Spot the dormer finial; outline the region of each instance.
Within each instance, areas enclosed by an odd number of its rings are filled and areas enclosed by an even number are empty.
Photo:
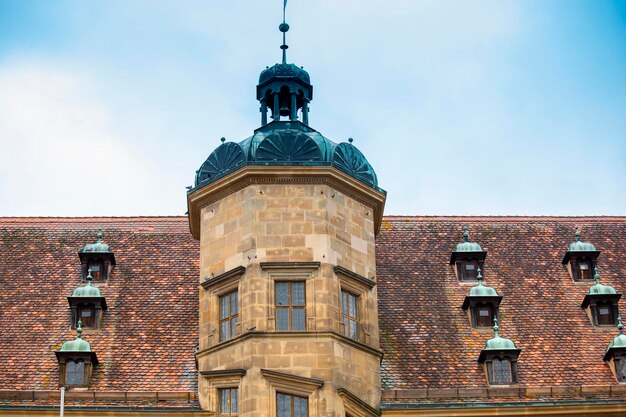
[[[80,320],[78,320],[77,327],[77,339],[81,339],[82,337],[82,321]]]
[[[469,242],[469,234],[467,225],[464,225],[463,228],[463,237],[465,242]]]
[[[576,225],[575,232],[575,240],[577,241],[581,241],[581,235],[579,229],[578,225],[577,227]]]
[[[477,270],[477,274],[478,286],[483,286],[483,278],[481,269],[480,266]]]
[[[100,243],[101,243],[103,236],[103,234],[102,229],[99,228],[97,232],[97,242]]]
[[[498,321],[497,317],[494,317],[494,324],[493,328],[495,335],[495,337],[498,337],[499,335],[499,328]]]
[[[617,327],[620,335],[623,334],[623,330],[624,324],[623,326],[621,315],[618,315],[617,319],[618,323]]]
[[[594,268],[594,278],[596,282],[596,284],[599,284],[600,282],[600,278],[597,265]]]
[[[91,274],[92,270],[92,268],[88,268],[87,272],[88,272],[87,276],[85,278],[88,284],[89,285],[90,285],[93,278]]]

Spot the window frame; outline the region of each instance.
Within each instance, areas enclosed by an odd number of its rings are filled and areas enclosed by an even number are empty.
[[[351,339],[359,341],[360,336],[360,328],[361,324],[359,311],[360,307],[360,295],[352,292],[345,288],[340,288],[341,297],[340,298],[340,327],[343,327],[343,335]],[[352,336],[351,332],[352,328],[350,325],[353,321],[355,324],[355,329],[356,333]],[[350,306],[354,303],[354,317],[352,316]],[[344,309],[344,294],[346,294],[347,304]],[[350,302],[351,299],[355,299],[353,303]],[[346,328],[346,320],[348,324]]]
[[[498,308],[490,301],[480,301],[471,307],[472,323],[472,327],[479,328],[487,328],[491,329],[493,326],[493,319],[497,317]],[[481,317],[479,313],[482,308],[485,308],[489,310],[489,315],[487,319],[482,319],[484,323],[481,322]]]
[[[273,416],[277,416],[277,394],[291,395],[300,397],[307,398],[308,416],[318,416],[319,393],[325,382],[320,380],[262,368],[261,373],[262,377],[269,383],[270,394],[270,399],[266,415]]]
[[[215,410],[218,416],[229,414],[220,414],[221,399],[220,394],[220,390],[225,389],[232,389],[236,388],[238,392],[238,401],[240,398],[239,393],[241,389],[242,378],[247,374],[245,369],[226,369],[228,370],[205,371],[201,371],[202,380],[199,380],[201,386],[203,381],[207,383],[208,405],[210,410]],[[238,413],[241,413],[240,406],[240,401],[239,400],[237,406],[238,410]]]
[[[275,327],[276,331],[307,331],[307,318],[306,309],[307,305],[306,301],[306,282],[303,280],[292,280],[288,281],[278,280],[274,280],[274,299]],[[303,293],[303,305],[293,305],[294,284],[301,284]],[[278,285],[287,285],[288,304],[284,305],[278,305]],[[303,315],[303,329],[294,329],[294,322],[293,318],[295,310],[301,310]],[[281,310],[287,310],[287,329],[278,329],[278,315]]]
[[[376,337],[378,323],[377,322],[376,298],[375,293],[376,282],[355,273],[345,268],[335,265],[334,270],[339,281],[338,300],[337,332],[341,335],[355,341],[369,345],[378,343],[372,337],[372,333]],[[357,338],[351,338],[346,335],[342,318],[342,293],[344,291],[352,294],[357,297]]]
[[[488,352],[485,359],[484,366],[488,384],[495,386],[507,386],[519,384],[517,365],[517,359],[521,350],[498,351]],[[494,379],[494,367],[493,363],[494,359],[500,361],[507,360],[509,364],[509,369],[511,380],[507,383],[496,382]]]
[[[237,386],[235,387],[223,387],[217,388],[217,401],[218,399],[217,416],[220,417],[225,416],[230,417],[239,415],[239,387]],[[222,395],[224,392],[228,392],[228,403],[229,409],[226,413],[222,408]],[[233,401],[233,392],[236,392],[236,399],[237,400]],[[236,407],[237,410],[233,411],[233,403]]]
[[[77,387],[88,388],[90,384],[90,379],[92,374],[93,368],[98,362],[96,354],[93,352],[81,352],[55,351],[59,365],[59,387],[70,387],[74,388]],[[83,376],[81,384],[70,384],[66,383],[67,377],[67,362],[75,362],[82,361],[83,365]]]
[[[219,308],[218,325],[219,341],[222,342],[229,340],[235,337],[239,334],[238,329],[240,328],[239,324],[240,318],[240,310],[239,291],[238,287],[222,293],[218,296]],[[224,297],[228,297],[228,316],[224,318],[221,317],[222,313],[222,301]],[[222,324],[228,322],[228,336],[225,338],[222,337]],[[233,302],[233,296],[235,296],[237,308],[236,314],[233,314],[232,310]],[[233,319],[235,325],[233,329]]]
[[[204,323],[208,324],[209,328],[207,332],[208,336],[205,342],[200,339],[202,349],[226,342],[242,335],[242,323],[245,318],[244,306],[242,306],[241,281],[246,271],[245,267],[241,266],[225,272],[211,279],[206,279],[200,284],[204,291],[204,296],[200,298],[200,323]],[[220,323],[221,319],[220,312],[220,297],[237,290],[238,296],[237,302],[238,308],[238,320],[235,326],[236,330],[236,335],[225,340],[221,340]]]
[[[289,393],[284,393],[280,391],[276,391],[276,417],[309,417],[309,408],[308,404],[309,400],[308,396],[302,396]],[[290,408],[289,415],[285,416],[280,416],[278,407],[279,403],[279,396],[289,397]],[[301,400],[305,400],[306,404],[306,414],[302,415],[296,415],[295,403],[297,399]]]

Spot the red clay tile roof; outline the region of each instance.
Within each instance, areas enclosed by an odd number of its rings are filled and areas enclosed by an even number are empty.
[[[617,330],[593,329],[580,305],[591,284],[573,283],[561,262],[577,224],[585,240],[593,242],[602,253],[598,263],[603,283],[615,286],[619,293],[626,291],[626,217],[385,217],[377,243],[378,285],[381,342],[384,352],[383,377],[384,389],[455,388],[486,387],[484,373],[475,360],[492,332],[472,330],[461,306],[471,285],[458,283],[449,261],[451,251],[461,239],[462,225],[469,224],[472,239],[488,251],[484,272],[486,283],[504,296],[500,309],[501,335],[510,338],[523,350],[519,359],[519,378],[521,386],[615,385],[610,369],[600,359]],[[96,351],[100,362],[92,378],[92,388],[101,391],[196,391],[197,379],[193,355],[198,335],[198,276],[199,244],[190,236],[186,217],[139,217],[131,218],[0,218],[0,383],[0,390],[57,390],[58,367],[54,352],[64,341],[74,337],[69,325],[69,310],[66,297],[80,284],[78,249],[94,240],[96,228],[104,229],[104,240],[114,251],[117,263],[107,284],[100,285],[109,307],[101,331],[85,331],[84,336]]]
[[[64,341],[75,337],[70,328],[70,313],[67,298],[81,283],[78,250],[87,243],[94,243],[97,228],[104,230],[104,242],[110,244],[117,262],[107,283],[99,285],[109,308],[103,316],[103,326],[99,331],[87,330],[82,334],[97,354],[99,362],[91,378],[91,387],[96,390],[123,391],[196,391],[197,385],[194,352],[198,336],[198,243],[189,235],[187,219],[183,217],[155,217],[151,218],[0,218],[0,287],[2,291],[0,310],[0,389],[21,390],[58,390],[58,364],[54,353]]]
[[[574,283],[562,263],[563,256],[574,236],[574,226],[580,226],[583,240],[593,242],[602,253],[597,261],[602,283],[612,285],[620,292],[626,292],[626,217],[386,217],[377,240],[377,270],[381,342],[385,355],[383,362],[383,386],[387,389],[486,387],[485,374],[476,359],[493,331],[473,330],[461,306],[470,289],[469,284],[459,284],[449,260],[451,251],[461,239],[462,225],[469,224],[471,241],[478,242],[488,252],[484,270],[486,284],[495,288],[504,297],[500,307],[501,336],[511,338],[522,350],[518,363],[519,384],[525,386],[584,385],[608,385],[616,384],[609,367],[601,360],[607,346],[617,334],[616,328],[598,329],[593,327],[580,305],[591,284]]]

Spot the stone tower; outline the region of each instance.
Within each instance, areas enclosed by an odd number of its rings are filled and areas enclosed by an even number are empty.
[[[380,360],[375,254],[375,236],[380,226],[386,194],[378,186],[374,171],[364,156],[350,141],[336,144],[308,126],[308,108],[313,92],[309,74],[303,69],[287,62],[285,36],[290,27],[283,21],[279,28],[283,34],[283,61],[261,72],[256,96],[261,105],[262,126],[250,137],[238,143],[225,141],[214,150],[196,173],[195,187],[188,192],[190,232],[200,241],[200,298],[199,349],[196,355],[199,373],[199,397],[202,408],[226,415],[253,416],[372,416],[377,414],[380,397]]]

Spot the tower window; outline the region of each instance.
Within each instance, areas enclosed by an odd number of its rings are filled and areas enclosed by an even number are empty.
[[[277,409],[277,417],[308,417],[308,399],[305,397],[280,393],[277,393],[276,397]]]
[[[276,330],[305,330],[305,283],[302,281],[296,281],[292,282],[275,282],[275,294]]]
[[[219,394],[219,416],[238,416],[238,388],[223,388],[218,390]]]
[[[358,296],[342,289],[341,294],[341,313],[342,323],[344,331],[344,335],[357,341],[359,336],[358,329],[359,324],[358,315]]]
[[[219,325],[220,329],[220,341],[224,341],[236,336],[237,332],[236,328],[239,318],[238,291],[236,290],[220,296],[220,321]]]

